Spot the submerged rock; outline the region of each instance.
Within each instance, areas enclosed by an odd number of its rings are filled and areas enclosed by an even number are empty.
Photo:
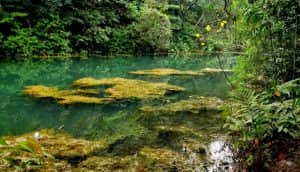
[[[184,71],[175,69],[167,68],[158,68],[156,69],[141,70],[133,71],[129,72],[129,74],[140,75],[145,75],[162,76],[176,75],[185,76],[200,76],[204,74],[198,71],[194,71],[188,70]]]
[[[195,114],[201,113],[199,112],[204,111],[213,111],[218,112],[222,111],[221,107],[222,107],[223,102],[221,99],[214,97],[204,97],[200,96],[198,97],[193,97],[185,100],[181,100],[177,102],[167,104],[160,106],[145,106],[139,109],[142,110],[140,111],[147,112],[164,113],[171,114],[179,112],[187,112]]]
[[[138,155],[142,157],[144,161],[143,162],[148,165],[146,165],[147,169],[146,171],[204,171],[203,164],[201,160],[196,154],[192,153],[184,155],[178,152],[165,148],[159,148],[143,147],[145,148],[141,149]]]
[[[44,130],[39,131],[39,137],[37,141],[34,137],[35,133],[29,133],[21,136],[15,137],[5,137],[6,142],[10,145],[17,145],[22,142],[26,143],[30,143],[30,147],[33,147],[35,152],[41,149],[46,152],[50,154],[56,158],[69,159],[80,157],[84,158],[85,157],[107,147],[107,145],[105,142],[95,141],[94,142],[81,139],[77,139],[73,138],[67,134],[63,133],[58,133],[52,130],[48,130],[44,129]]]
[[[98,157],[94,156],[96,157],[91,157],[87,159],[78,165],[78,167],[76,171],[85,172],[101,172],[120,171],[134,171],[134,168],[131,167],[133,163],[133,161],[132,156],[118,157],[117,156],[111,157],[106,156],[102,157]]]
[[[167,146],[173,149],[178,150],[183,150],[184,153],[189,153],[193,152],[200,153],[205,153],[205,149],[203,145],[199,143],[199,140],[204,140],[200,138],[204,137],[203,136],[201,132],[197,131],[185,126],[181,125],[177,126],[161,126],[155,127],[155,131],[157,132],[157,143],[161,145]]]
[[[181,146],[182,142],[187,138],[199,138],[202,136],[201,133],[198,132],[192,129],[182,125],[178,126],[158,126],[153,129],[159,134],[157,135],[158,141],[163,142],[168,145]]]
[[[91,78],[83,78],[74,82],[73,85],[75,88],[68,90],[60,90],[55,87],[50,87],[39,85],[28,86],[23,90],[23,94],[33,97],[38,98],[51,98],[56,100],[60,104],[74,104],[78,103],[97,104],[106,104],[117,100],[128,99],[141,99],[158,98],[167,94],[179,92],[184,91],[184,88],[164,83],[156,83],[148,82],[140,80],[135,80],[120,78],[97,79]],[[87,87],[99,87],[101,86],[107,86],[109,87],[103,90],[99,89],[90,89]],[[104,93],[104,96],[100,96],[100,93]]]
[[[14,169],[21,169],[21,171],[50,171],[54,170],[63,171],[72,171],[72,163],[77,163],[83,160],[97,152],[103,150],[107,146],[105,142],[97,141],[94,142],[81,139],[75,139],[64,133],[57,133],[52,130],[42,130],[38,132],[40,137],[35,138],[36,133],[30,133],[19,136],[12,136],[4,137],[5,144],[0,145],[0,171],[14,171]]]
[[[83,89],[63,90],[59,90],[58,88],[54,87],[49,87],[41,85],[34,85],[32,86],[26,86],[23,91],[23,94],[26,95],[37,98],[52,98],[56,100],[59,104],[74,104],[78,103],[99,104],[104,104],[109,102],[112,100],[109,98],[104,98],[92,97],[88,95],[92,95],[96,96],[100,92],[98,90],[94,89]]]
[[[139,154],[146,157],[148,159],[155,160],[153,161],[163,162],[167,163],[167,162],[171,163],[177,159],[181,159],[182,158],[180,154],[176,152],[169,149],[159,148],[158,148],[145,147],[140,150]]]

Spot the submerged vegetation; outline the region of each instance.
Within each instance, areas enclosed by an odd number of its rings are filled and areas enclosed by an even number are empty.
[[[141,111],[148,112],[153,112],[157,114],[162,113],[171,114],[169,113],[187,112],[197,114],[201,112],[202,111],[213,111],[220,112],[221,110],[221,105],[223,104],[222,100],[219,99],[214,97],[192,97],[186,100],[181,100],[177,102],[171,103],[166,104],[162,106],[145,106],[140,108]]]
[[[213,164],[209,159],[209,153],[216,150],[210,150],[205,146],[203,140],[208,137],[203,134],[198,127],[204,126],[196,123],[201,122],[203,117],[201,113],[192,112],[195,116],[191,118],[183,121],[176,119],[182,114],[174,115],[168,118],[169,122],[156,124],[157,119],[153,115],[153,119],[145,120],[141,123],[141,128],[129,134],[127,130],[122,134],[111,135],[92,141],[74,138],[64,132],[44,129],[39,131],[29,133],[19,136],[7,136],[2,138],[0,144],[0,153],[1,157],[0,166],[0,170],[12,171],[16,170],[27,171],[38,171],[59,170],[66,171],[70,170],[81,171],[112,171],[116,170],[135,171],[147,171],[184,170],[204,170],[210,168]],[[208,107],[206,111],[212,113],[211,116],[220,115]],[[186,115],[190,115],[188,106],[185,111],[183,107],[181,112],[186,112]],[[136,122],[143,119],[138,117],[131,119]],[[139,112],[134,116],[141,116],[144,114]],[[192,128],[191,124],[197,126]],[[206,98],[202,97],[203,101]],[[213,102],[214,98],[210,100]]]
[[[37,98],[51,98],[57,100],[59,104],[74,104],[79,103],[102,104],[106,104],[114,101],[126,99],[141,99],[158,98],[167,94],[169,94],[184,91],[184,88],[163,83],[153,83],[140,80],[135,80],[120,78],[97,79],[91,78],[83,78],[78,80],[74,81],[73,86],[76,89],[67,90],[59,90],[54,87],[49,87],[40,85],[32,86],[26,86],[23,92],[26,95],[31,96]],[[99,89],[88,89],[91,87],[100,87],[102,86],[106,86],[109,87],[103,90]],[[98,97],[102,93],[105,95],[102,97]]]

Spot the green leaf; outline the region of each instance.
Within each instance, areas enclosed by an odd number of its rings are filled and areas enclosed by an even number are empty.
[[[4,139],[0,137],[0,145],[8,145]]]
[[[32,152],[30,153],[34,152],[30,145],[26,142],[21,142],[23,143],[19,143],[16,147],[16,149],[21,151]]]

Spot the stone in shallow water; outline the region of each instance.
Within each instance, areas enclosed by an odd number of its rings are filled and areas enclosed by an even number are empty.
[[[167,148],[161,148],[143,147],[145,148],[141,149],[138,155],[143,158],[144,162],[146,162],[148,171],[196,171],[198,170],[203,171],[204,167],[202,162],[197,155],[193,153],[185,155]]]
[[[158,83],[148,82],[140,80],[136,80],[120,78],[97,79],[91,78],[83,78],[74,82],[73,85],[75,88],[68,90],[60,90],[55,87],[50,87],[39,85],[28,86],[23,90],[23,94],[33,97],[38,98],[52,98],[56,100],[59,104],[74,104],[78,103],[97,104],[105,104],[110,103],[114,101],[126,99],[145,99],[158,98],[168,94],[184,91],[184,88],[164,83]],[[109,87],[101,91],[100,89],[91,89],[88,87],[100,87],[102,86],[107,86]],[[100,97],[100,93],[104,92],[104,96]]]
[[[53,130],[48,130],[44,129],[44,130],[39,131],[39,137],[37,141],[34,137],[35,133],[30,133],[15,137],[5,137],[5,139],[9,145],[17,145],[22,142],[26,143],[30,143],[30,147],[34,148],[34,151],[37,152],[41,149],[46,152],[57,158],[67,159],[79,157],[85,157],[95,152],[103,149],[107,147],[107,144],[104,142],[93,142],[81,139],[77,139],[73,138],[67,134],[54,132]]]
[[[41,85],[34,85],[32,86],[26,86],[23,91],[23,94],[26,95],[37,98],[52,98],[56,100],[59,104],[73,104],[80,103],[99,104],[103,104],[107,103],[111,101],[112,100],[108,98],[104,98],[92,97],[88,95],[92,95],[96,96],[100,92],[98,90],[94,89],[83,89],[63,90],[59,90],[58,88],[54,87],[49,87]]]
[[[132,156],[118,157],[117,156],[111,157],[104,157],[106,156],[100,157],[98,157],[94,156],[96,157],[91,157],[82,162],[78,165],[78,171],[100,172],[120,171],[128,171],[133,170],[135,169],[131,167],[133,163],[132,164],[133,161]]]
[[[160,106],[145,106],[139,109],[142,111],[145,112],[166,113],[171,114],[173,113],[182,112],[187,112],[197,114],[201,112],[202,111],[213,111],[218,112],[222,111],[221,107],[223,103],[224,102],[220,99],[215,97],[204,97],[201,96],[197,97],[193,97],[185,100],[181,100],[176,102],[167,104]]]
[[[87,78],[83,78],[78,80],[73,83],[73,86],[81,88],[87,87],[104,86],[111,86],[103,91],[106,93],[106,97],[112,98],[115,99],[129,99],[134,98],[141,99],[154,98],[158,98],[167,94],[179,92],[186,90],[184,88],[164,83],[149,82],[140,80],[120,78],[111,78],[101,79]]]
[[[77,160],[80,161],[93,154],[106,148],[106,142],[96,141],[95,142],[79,139],[75,139],[64,133],[57,133],[51,130],[40,130],[37,138],[37,133],[30,133],[19,136],[12,136],[4,137],[5,142],[6,140],[7,145],[0,145],[0,171],[13,171],[17,168],[20,168],[24,171],[51,171],[55,170],[60,171],[72,171],[72,166],[71,168],[72,163],[77,163]]]

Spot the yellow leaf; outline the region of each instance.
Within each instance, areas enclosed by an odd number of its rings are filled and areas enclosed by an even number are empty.
[[[222,29],[225,25],[225,23],[221,22],[220,25],[220,26]]]
[[[225,24],[229,23],[225,20],[220,21]]]
[[[275,90],[274,95],[278,97],[282,96],[281,95],[280,91],[279,90]]]
[[[205,29],[206,29],[207,32],[210,32],[212,28],[211,27],[210,25],[207,25]]]
[[[201,46],[205,46],[206,45],[203,41],[201,44]]]
[[[202,36],[198,33],[196,34],[195,35],[196,38],[200,38]]]
[[[215,32],[220,33],[222,30],[222,28],[220,28]]]

